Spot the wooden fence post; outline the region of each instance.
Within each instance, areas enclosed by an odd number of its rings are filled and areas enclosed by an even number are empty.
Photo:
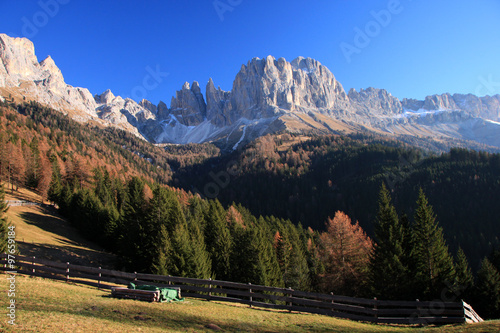
[[[69,268],[70,263],[69,262],[65,263],[67,264],[66,273],[66,282],[69,282],[70,269]]]
[[[102,275],[101,272],[101,267],[99,267],[98,282],[98,290],[100,290],[100,284]]]
[[[333,298],[334,294],[333,292],[330,292],[330,294],[332,297]],[[333,299],[332,299],[331,302],[333,305],[335,303]],[[332,306],[332,312],[335,312],[335,310]]]
[[[250,298],[250,308],[252,308],[253,297],[251,295]],[[249,293],[252,293],[251,285],[253,284],[249,283],[248,282],[249,288]]]
[[[419,319],[418,321],[420,324],[421,309],[419,303],[420,302],[419,299],[416,299],[417,305],[417,318]]]
[[[35,263],[35,256],[33,256],[32,263],[32,273],[34,274],[36,270],[35,269],[34,267]]]
[[[378,320],[378,308],[377,303],[378,305],[377,298],[378,297],[374,297],[374,312],[375,322],[379,321]]]
[[[287,296],[288,297],[290,302],[288,302],[289,310],[289,312],[292,312],[292,309],[293,303],[290,298],[292,297],[292,294],[290,293],[288,293]],[[291,287],[289,287],[288,290],[289,292],[293,291]]]
[[[212,293],[211,294],[212,284],[211,285],[212,278],[209,278],[210,283],[209,286],[210,291],[209,292],[209,296],[208,301],[212,300],[211,299]]]
[[[171,276],[172,275],[168,275],[169,278],[168,285],[171,285],[172,281],[170,280]]]
[[[135,277],[134,278],[134,282],[138,281],[137,280],[137,272],[134,272]]]

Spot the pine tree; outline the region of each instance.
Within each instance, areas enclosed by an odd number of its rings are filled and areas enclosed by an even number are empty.
[[[482,262],[479,270],[477,276],[476,299],[474,306],[477,311],[482,318],[495,319],[500,318],[500,273],[486,257]]]
[[[286,259],[283,272],[283,278],[286,287],[290,287],[294,289],[309,291],[311,286],[309,278],[309,268],[307,262],[305,247],[300,240],[296,227],[288,220],[282,222],[284,227],[282,233],[285,255]]]
[[[57,161],[56,161],[52,163],[52,178],[49,186],[48,195],[48,200],[58,203],[63,190],[62,179],[60,172],[60,170],[57,164]]]
[[[8,205],[5,201],[5,193],[3,184],[0,184],[0,253],[4,253],[7,251],[8,245],[8,224],[7,220],[4,216],[8,209]]]
[[[236,225],[234,229],[234,249],[232,257],[231,266],[232,272],[231,276],[232,280],[244,283],[251,283],[269,286],[282,287],[284,286],[280,269],[276,256],[271,244],[267,238],[263,229],[265,226],[258,224],[259,225],[243,228],[242,226]]]
[[[212,264],[210,254],[207,252],[203,233],[202,233],[200,224],[194,224],[187,226],[190,234],[190,243],[192,247],[192,256],[190,261],[191,265],[191,276],[194,278],[203,279],[207,279],[212,277]]]
[[[153,259],[152,268],[151,270],[153,274],[164,275],[168,275],[171,269],[172,264],[170,259],[172,254],[171,253],[172,249],[169,235],[165,226],[161,224],[160,230],[158,236],[159,241],[157,245],[156,254]]]
[[[464,299],[469,299],[474,283],[474,278],[466,257],[461,247],[459,247],[456,257],[455,268],[455,285],[456,293],[460,295]]]
[[[366,283],[369,267],[370,254],[372,250],[372,241],[364,232],[361,228],[358,223],[352,224],[351,220],[345,213],[338,211],[333,219],[328,219],[327,226],[327,231],[321,234],[320,238],[321,244],[321,249],[320,254],[325,267],[325,272],[323,280],[323,290],[340,294],[344,294],[355,295],[360,294]]]
[[[156,186],[153,192],[153,196],[148,205],[143,227],[145,236],[141,245],[142,249],[143,259],[147,267],[151,265],[151,270],[156,262],[157,267],[156,270],[160,268],[163,270],[165,262],[164,258],[158,259],[157,256],[164,256],[168,255],[170,244],[167,225],[169,224],[170,207],[172,205],[170,196],[166,189],[160,186]]]
[[[145,236],[149,236],[144,232],[146,202],[144,194],[144,182],[137,177],[132,177],[127,185],[127,192],[123,206],[123,213],[118,225],[118,233],[120,237],[118,241],[120,253],[123,257],[125,265],[128,265],[127,269],[137,269],[137,265],[144,259],[142,244]]]
[[[407,253],[405,253],[405,228],[399,220],[395,209],[391,202],[390,194],[384,183],[382,184],[379,197],[379,210],[376,218],[374,230],[375,231],[376,243],[373,248],[370,261],[370,281],[374,294],[378,297],[382,297],[386,299],[403,299],[408,286],[405,282],[408,280],[408,269],[405,264]]]
[[[416,297],[423,298],[432,299],[441,297],[441,292],[453,284],[455,272],[454,272],[453,261],[444,239],[442,228],[438,226],[435,215],[422,189],[420,189],[414,218],[415,222],[413,230],[413,241],[412,239],[413,252],[411,258],[414,274],[414,284],[413,289],[416,293]]]
[[[37,188],[38,185],[41,178],[42,164],[39,147],[39,143],[38,138],[34,136],[29,146],[29,154],[27,167],[26,174],[26,186],[33,188]]]
[[[500,273],[500,248],[497,248],[491,253],[489,261],[490,259],[490,261]]]
[[[205,214],[205,238],[208,252],[210,253],[212,261],[212,268],[216,278],[220,280],[227,280],[230,276],[230,261],[232,246],[232,242],[225,218],[225,213],[224,209],[218,200],[210,201],[208,210]]]
[[[192,247],[190,243],[191,240],[187,228],[186,224],[180,223],[176,225],[171,237],[172,249],[171,261],[172,261],[170,272],[172,275],[184,277],[193,277],[191,273],[192,273],[193,269],[192,265],[190,261],[193,255],[192,251]]]

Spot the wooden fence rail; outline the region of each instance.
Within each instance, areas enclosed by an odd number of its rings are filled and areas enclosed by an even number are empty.
[[[181,287],[183,296],[209,300],[239,303],[251,306],[319,314],[369,322],[399,324],[434,324],[471,323],[483,321],[470,305],[462,301],[454,302],[445,302],[440,300],[430,301],[388,301],[382,300],[350,297],[299,291],[291,289],[264,286],[208,279],[208,280],[138,273],[131,273],[50,261],[34,257],[16,256],[9,256],[5,254],[0,254],[0,270],[8,274],[22,274],[84,284],[104,289],[110,289],[114,286],[121,285],[127,285],[131,282],[139,284],[152,284],[162,287]]]

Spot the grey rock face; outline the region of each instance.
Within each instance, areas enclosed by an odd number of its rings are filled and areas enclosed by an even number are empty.
[[[234,82],[230,100],[230,105],[232,110],[231,115],[237,114],[249,119],[273,117],[291,111],[305,112],[312,109],[316,109],[326,113],[335,110],[343,109],[348,107],[348,99],[341,85],[328,69],[313,59],[300,57],[289,63],[283,58],[276,60],[271,55],[264,59],[254,58],[247,65],[243,65]]]
[[[410,99],[404,98],[401,102],[404,109],[408,110],[415,111],[422,109],[424,105],[424,101],[414,99]]]
[[[198,83],[195,80],[191,88],[188,82],[184,83],[182,90],[176,91],[176,96],[172,98],[171,102],[170,113],[175,116],[180,123],[189,126],[194,126],[199,124],[205,120],[206,116],[206,105]]]
[[[149,101],[145,99],[144,99],[139,102],[139,104],[140,106],[154,114],[158,113],[157,112],[157,106],[152,103]]]
[[[216,89],[212,79],[210,78],[207,84],[206,89],[206,95],[207,105],[206,110],[207,114],[206,115],[207,119],[211,121],[215,125],[220,127],[232,124],[231,123],[230,110],[231,110],[230,103],[231,92],[222,91],[220,87]]]
[[[423,109],[428,110],[456,110],[457,108],[456,104],[452,97],[449,93],[445,93],[447,94],[437,95],[427,96],[424,102]]]
[[[446,111],[461,111],[469,115],[476,117],[480,117],[491,120],[496,121],[500,120],[500,95],[479,97],[472,94],[443,94],[441,95],[435,95],[427,96],[425,100],[405,99],[402,100],[402,105],[405,110],[415,111],[422,110],[435,111],[439,110]]]
[[[500,95],[478,97],[474,95],[470,94],[454,94],[453,98],[456,104],[460,109],[465,111],[477,117],[482,117],[491,120],[496,121],[500,121]]]
[[[6,78],[3,83],[4,86],[18,86],[20,78],[35,79],[40,70],[38,61],[35,55],[34,46],[30,40],[23,38],[12,38],[4,34],[0,34],[0,52],[1,56],[0,67],[0,74]]]
[[[63,75],[50,56],[39,63],[35,55],[34,46],[32,42],[25,38],[12,38],[4,34],[0,34],[0,86],[7,87],[17,87],[28,96],[33,96],[40,102],[48,105],[54,108],[65,112],[69,109],[76,109],[80,111],[80,115],[74,115],[81,120],[87,120],[96,116],[95,110],[96,106],[95,100],[87,89],[81,88],[76,88],[66,84],[64,81]]]
[[[370,87],[365,90],[361,89],[358,93],[355,89],[350,89],[348,96],[351,103],[357,113],[365,116],[382,115],[395,115],[403,113],[403,107],[400,101],[385,90]]]

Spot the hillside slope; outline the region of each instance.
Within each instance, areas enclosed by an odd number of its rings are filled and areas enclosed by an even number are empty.
[[[108,291],[38,278],[31,278],[16,276],[16,283],[16,327],[7,324],[4,306],[0,313],[3,318],[0,322],[1,332],[177,332],[213,332],[215,327],[219,327],[222,332],[383,332],[451,332],[498,332],[500,328],[500,321],[489,321],[478,324],[447,326],[436,328],[414,328],[367,324],[317,315],[271,311],[190,299],[176,303],[149,303],[131,300],[121,300],[110,298]],[[0,288],[4,291],[7,287],[7,279],[0,278]]]
[[[39,206],[31,205],[29,206],[10,206],[6,216],[9,222],[15,227],[16,237],[16,241],[20,254],[27,256],[34,256],[54,261],[67,262],[74,264],[86,265],[98,267],[115,268],[116,256],[106,252],[98,246],[84,238],[68,221],[58,214],[57,210],[49,206]],[[33,203],[41,203],[41,197],[34,192],[24,189],[19,189],[19,191],[7,191],[6,196],[6,200],[11,201],[25,201]]]

